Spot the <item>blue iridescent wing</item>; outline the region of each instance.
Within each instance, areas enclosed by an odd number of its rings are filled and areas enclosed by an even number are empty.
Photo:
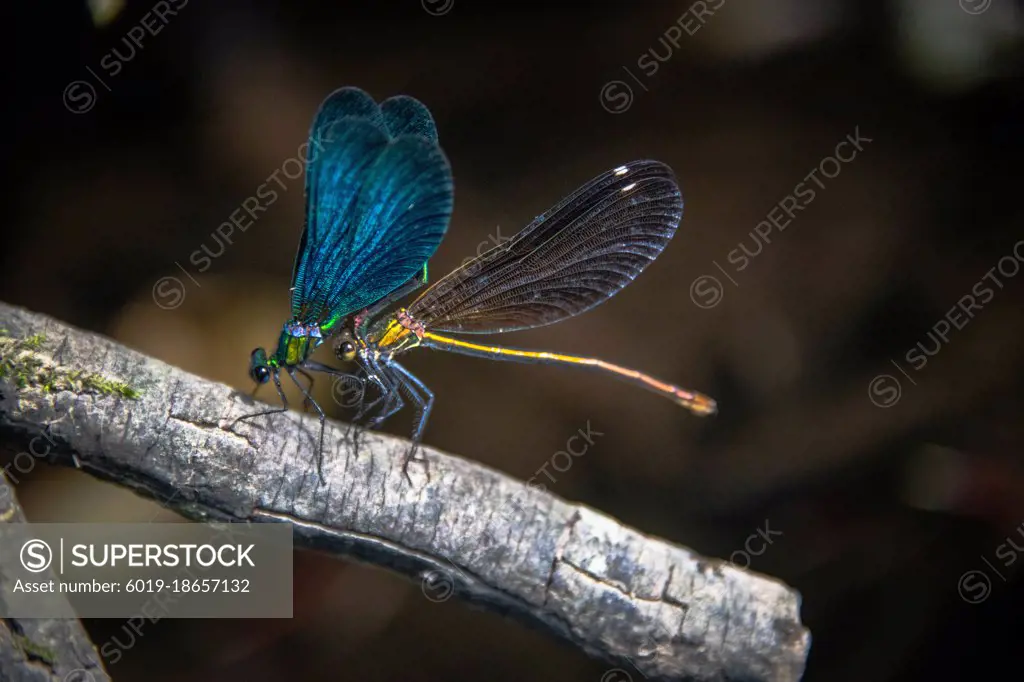
[[[311,129],[306,182],[306,222],[293,272],[292,311],[297,322],[318,324],[327,333],[343,316],[370,305],[399,287],[420,272],[445,235],[452,208],[453,192],[450,167],[437,142],[436,126],[426,107],[410,97],[394,97],[378,105],[367,93],[355,88],[343,88],[331,94],[321,105]]]
[[[428,109],[416,99],[402,94],[385,100],[380,107],[385,124],[392,136],[396,137],[403,134],[412,134],[424,137],[436,143],[438,139],[435,123]]]

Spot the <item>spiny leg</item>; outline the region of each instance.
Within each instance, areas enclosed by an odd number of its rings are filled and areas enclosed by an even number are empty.
[[[392,378],[383,371],[378,363],[370,355],[361,356],[361,361],[370,381],[380,389],[380,395],[368,404],[365,404],[355,416],[354,421],[358,422],[366,417],[381,401],[385,401],[383,410],[389,409],[396,387]]]
[[[422,399],[411,389],[407,385],[402,377],[392,375],[388,365],[374,362],[374,366],[385,380],[389,382],[392,388],[392,393],[384,410],[367,425],[367,429],[376,429],[387,419],[402,409],[405,404],[401,394],[403,389],[418,405]],[[407,469],[410,453],[407,453],[403,461],[402,470],[403,474],[411,485],[412,481],[408,474]]]
[[[317,472],[322,484],[326,484],[322,471],[323,455],[323,443],[324,439],[326,415],[304,386],[299,381],[295,375],[296,369],[289,367],[287,369],[289,375],[303,394],[305,398],[316,410],[318,414],[320,425],[319,445],[317,453]]]
[[[422,393],[417,401],[417,422],[412,439],[417,444],[421,442],[435,399],[434,393],[418,378],[397,362],[391,362],[390,366],[407,380],[407,391],[409,383]]]
[[[353,373],[343,371],[323,364],[315,361],[307,360],[300,366],[313,371],[317,371],[349,381],[357,382],[359,387],[359,396],[358,401],[360,408],[359,414],[362,414],[365,403],[366,384],[368,380],[361,377]],[[343,402],[337,401],[337,395],[333,389],[332,394],[341,407],[345,408],[354,406],[355,402],[348,402],[347,399]],[[346,431],[343,437],[347,439],[351,430],[357,428],[354,417],[347,426]],[[353,442],[354,446],[358,446],[354,438]]]
[[[394,389],[390,382],[382,375],[378,367],[372,363],[369,357],[361,356],[359,364],[361,369],[367,374],[366,380],[376,385],[380,392],[379,396],[367,403],[365,400],[361,401],[360,408],[350,421],[353,436],[352,441],[356,456],[358,456],[359,446],[359,438],[368,427],[361,426],[360,422],[367,415],[383,400],[389,401]],[[389,403],[385,402],[385,406]]]
[[[367,429],[372,430],[376,430],[389,418],[401,410],[405,404],[400,392],[401,382],[393,376],[391,374],[386,366],[383,366],[375,360],[370,360],[373,369],[389,384],[390,392],[385,406],[379,414],[367,423]]]
[[[369,421],[365,427],[360,426],[359,422],[367,415],[383,400],[384,404],[384,411],[390,410],[394,398],[397,394],[397,389],[392,378],[384,372],[371,356],[363,354],[360,358],[360,364],[367,375],[367,379],[376,385],[382,394],[368,404],[364,404],[352,420],[353,434],[353,447],[358,457],[359,439],[363,432],[375,428],[382,420],[379,416]],[[387,413],[393,414],[393,410]]]
[[[307,379],[309,383],[307,389],[307,390],[311,395],[315,379],[312,375],[300,368],[296,367],[296,371],[298,372]],[[308,411],[309,403],[308,399],[304,399],[303,403],[303,407],[304,411]]]
[[[384,399],[389,398],[393,389],[381,379],[379,372],[367,369],[368,380],[375,384],[380,390],[380,395],[368,404],[364,402],[357,414],[353,417],[353,421],[357,422],[362,419],[367,415]]]
[[[359,385],[359,400],[361,405],[365,396],[365,385],[367,380],[353,373],[334,368],[315,361],[307,360],[300,365],[298,371],[305,369],[313,371],[320,372],[343,379],[355,382]],[[344,403],[338,402],[339,406],[344,407],[350,407],[356,403]]]
[[[353,317],[353,330],[357,338],[365,344],[366,331],[369,323],[393,303],[423,286],[428,280],[427,267],[426,263],[421,270],[403,285],[374,304],[366,308]],[[363,363],[371,368],[364,367],[370,380],[374,382],[381,390],[381,394],[368,405],[364,404],[352,420],[354,426],[358,427],[357,422],[371,412],[381,401],[385,400],[384,412],[389,409],[389,402],[393,394],[398,392],[395,386],[386,386],[381,377],[383,371],[367,356],[362,356]],[[373,423],[377,425],[400,408],[400,406]],[[358,430],[355,437],[358,438]]]
[[[429,464],[426,458],[416,459],[416,453],[420,446],[422,439],[434,402],[435,397],[432,391],[415,376],[397,362],[393,362],[389,364],[403,379],[402,384],[410,397],[416,404],[417,413],[416,424],[412,437],[412,444],[403,463],[403,473],[411,483],[407,470],[408,465],[411,461],[415,460],[423,463],[429,480]]]
[[[415,405],[417,420],[422,413],[425,403],[423,398],[404,377],[400,376],[399,379],[401,390],[404,390]],[[417,442],[413,441],[403,457],[402,466],[402,472],[408,483],[412,486],[412,480],[408,472],[408,465],[415,457],[417,449]],[[427,461],[422,458],[422,462],[427,466]],[[427,476],[429,481],[429,471],[427,468]]]
[[[279,413],[287,411],[289,408],[287,399],[282,389],[279,377],[279,372],[275,370],[272,375],[275,386],[282,403],[282,407],[265,410],[236,418],[229,426],[230,430],[240,421],[247,420],[255,417]],[[260,387],[257,384],[257,389]]]

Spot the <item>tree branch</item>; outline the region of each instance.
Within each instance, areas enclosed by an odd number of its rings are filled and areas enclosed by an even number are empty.
[[[49,443],[47,458],[131,488],[194,520],[285,521],[294,524],[296,544],[385,567],[419,581],[427,598],[439,600],[454,594],[484,608],[521,619],[618,666],[634,667],[650,679],[797,681],[802,676],[811,636],[799,619],[799,594],[780,582],[642,534],[601,513],[520,483],[484,466],[426,448],[430,476],[417,464],[410,465],[411,484],[400,471],[408,442],[383,434],[367,434],[356,454],[342,427],[329,422],[325,438],[324,486],[319,484],[313,460],[320,426],[313,416],[292,411],[239,423],[229,431],[232,419],[257,410],[256,403],[225,385],[211,382],[130,350],[106,338],[70,327],[48,317],[0,304],[0,369],[0,436],[23,447],[42,432]]]
[[[95,647],[79,621],[74,619],[18,618],[0,618],[0,679],[11,682],[110,682]],[[0,523],[24,523],[26,519],[16,499],[13,488],[5,476],[0,475]],[[17,570],[4,570],[20,562],[18,552],[2,551],[0,555],[0,604],[13,586],[9,576],[18,574]],[[38,577],[42,580],[56,580],[51,568]]]

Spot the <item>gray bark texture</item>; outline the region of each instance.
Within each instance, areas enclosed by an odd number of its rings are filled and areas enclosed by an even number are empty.
[[[79,621],[74,619],[0,618],[0,682],[110,682],[109,678],[103,667],[96,649]],[[18,503],[12,486],[4,476],[0,476],[0,523],[25,523],[25,517]],[[0,604],[14,583],[6,577],[13,573],[5,567],[20,561],[18,552],[0,551]],[[47,570],[39,579],[56,580],[52,570]]]
[[[626,670],[634,668],[650,680],[795,681],[802,677],[811,635],[799,620],[799,593],[779,581],[640,533],[597,511],[568,502],[476,463],[426,448],[427,470],[413,462],[408,481],[401,470],[409,442],[383,434],[366,434],[355,452],[343,425],[327,422],[323,486],[313,464],[320,425],[314,415],[291,411],[230,425],[233,419],[265,407],[225,385],[211,382],[51,318],[0,303],[0,361],[8,375],[0,381],[0,438],[18,449],[42,433],[52,445],[45,457],[137,491],[194,520],[293,523],[297,545],[391,569],[420,583],[425,596],[439,601],[454,595],[482,608],[519,619]],[[121,382],[142,395],[126,398],[123,386]]]

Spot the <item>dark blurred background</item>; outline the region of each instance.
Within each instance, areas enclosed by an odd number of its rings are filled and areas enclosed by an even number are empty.
[[[703,421],[651,395],[598,376],[425,352],[410,355],[407,365],[438,393],[427,443],[528,479],[587,424],[603,436],[548,488],[646,531],[774,576],[800,589],[813,641],[806,680],[957,680],[1019,674],[1024,544],[1024,306],[1022,37],[1024,9],[1009,0],[721,0],[631,3],[434,0],[399,2],[18,2],[11,24],[18,58],[8,63],[4,249],[0,250],[0,298],[105,334],[190,371],[248,390],[247,355],[257,345],[272,345],[289,312],[288,282],[303,219],[302,178],[288,179],[318,102],[339,85],[359,85],[379,99],[405,92],[430,105],[455,174],[457,203],[449,233],[430,266],[435,279],[495,238],[506,238],[582,182],[622,162],[650,156],[675,168],[687,203],[681,230],[659,260],[613,300],[573,321],[501,339],[510,344],[592,355],[638,368],[718,398],[720,415]],[[118,641],[106,662],[115,680],[600,680],[608,667],[516,624],[450,602],[432,604],[415,585],[376,570],[301,552],[296,555],[295,619],[288,621],[160,621],[136,636],[112,619],[85,623],[98,646]],[[175,521],[156,505],[74,472],[39,468],[16,487],[32,521]],[[277,172],[279,195],[247,230],[219,242],[213,231]],[[816,192],[789,221],[778,207],[802,183]],[[768,526],[773,542],[753,557],[743,543]],[[406,435],[408,415],[387,430]]]

